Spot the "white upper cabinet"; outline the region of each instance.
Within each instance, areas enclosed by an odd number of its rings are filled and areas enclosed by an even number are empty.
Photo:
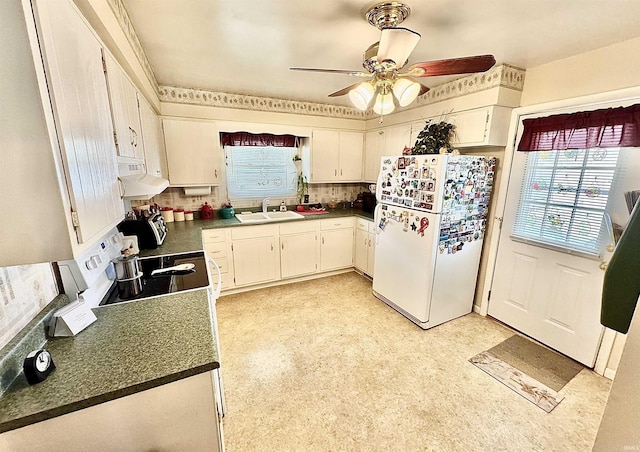
[[[380,161],[382,156],[391,155],[401,155],[404,148],[413,146],[411,124],[402,124],[368,132],[367,131],[365,143],[364,170],[362,180],[366,182],[376,182],[380,166]]]
[[[208,121],[173,119],[166,118],[162,120],[168,167],[168,177],[171,186],[219,185],[221,178],[221,165],[222,155],[219,142],[218,129],[214,122]]]
[[[363,133],[331,130],[315,129],[312,134],[311,155],[311,182],[347,182],[360,181],[362,176],[362,165],[364,146]]]
[[[138,98],[142,137],[147,174],[167,179],[167,164],[161,120],[143,96],[138,93]]]
[[[38,1],[36,5],[39,37],[54,115],[71,205],[74,212],[72,219],[76,229],[78,243],[91,242],[119,223],[124,218],[124,209],[120,194],[117,173],[117,164],[107,90],[103,70],[101,45],[70,1]]]
[[[135,87],[129,80],[124,72],[109,53],[105,51],[104,56],[109,96],[113,120],[114,134],[118,156],[122,162],[139,161],[144,160],[144,154],[139,111],[137,92]]]
[[[366,133],[365,138],[365,152],[363,166],[363,181],[370,182],[376,181],[379,172],[380,164],[380,159],[385,148],[385,130],[374,130]]]

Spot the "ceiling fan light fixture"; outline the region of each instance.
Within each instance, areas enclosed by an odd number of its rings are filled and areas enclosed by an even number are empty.
[[[394,100],[393,99],[393,95],[389,92],[385,94],[385,93],[380,92],[377,96],[373,107],[373,111],[377,114],[382,115],[389,114],[393,112],[395,108]]]
[[[354,106],[358,109],[363,111],[366,110],[372,99],[374,95],[375,91],[373,85],[369,82],[363,82],[349,92],[349,97]]]
[[[405,78],[398,78],[394,83],[392,89],[393,93],[398,101],[398,104],[402,107],[408,106],[410,104],[417,98],[420,92],[421,88],[420,84],[412,81]]]

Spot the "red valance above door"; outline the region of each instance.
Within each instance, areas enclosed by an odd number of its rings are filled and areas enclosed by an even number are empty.
[[[621,107],[574,113],[554,115],[545,117],[525,119],[523,123],[524,129],[517,151],[561,150],[618,147],[640,147],[640,103],[627,107]]]

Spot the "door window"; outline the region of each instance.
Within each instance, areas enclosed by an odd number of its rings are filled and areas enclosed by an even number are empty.
[[[513,239],[551,247],[567,252],[598,256],[602,248],[603,232],[603,219],[618,160],[619,148],[596,148],[592,149],[579,149],[528,152],[524,179],[512,234]]]

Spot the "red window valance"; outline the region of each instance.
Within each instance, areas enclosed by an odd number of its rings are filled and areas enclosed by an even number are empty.
[[[232,133],[220,132],[221,146],[260,146],[283,147],[298,147],[299,143],[298,137],[291,135],[277,135],[262,133],[264,134],[254,134],[246,132],[238,132]]]
[[[605,109],[567,114],[562,114],[545,117],[525,119],[523,123],[524,129],[523,134],[518,146],[518,151],[555,150],[600,148],[613,147],[640,147],[640,103],[632,106]]]

